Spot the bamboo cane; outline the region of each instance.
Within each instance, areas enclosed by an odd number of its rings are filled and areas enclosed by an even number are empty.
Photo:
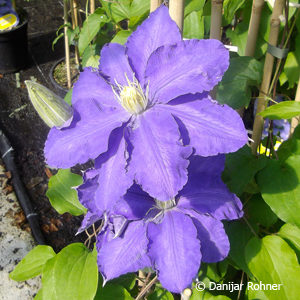
[[[221,40],[221,34],[222,16],[223,0],[212,0],[211,12],[211,16],[210,35],[210,39],[214,39]]]
[[[151,0],[150,5],[150,12],[152,12],[158,8],[162,3],[162,0]]]
[[[65,63],[67,75],[67,84],[69,90],[71,87],[71,81],[70,62],[70,54],[69,43],[67,33],[68,14],[68,4],[67,0],[64,0],[64,32],[65,50],[65,57],[66,55]]]
[[[169,3],[169,11],[171,18],[175,21],[181,32],[182,34],[183,30],[184,12],[184,0],[170,0]]]
[[[292,118],[291,123],[291,127],[290,134],[292,135],[295,129],[298,125],[300,120],[300,116],[299,116]],[[295,101],[296,101],[300,102],[300,76],[299,78],[296,94]]]
[[[261,14],[264,4],[264,0],[253,0],[252,10],[251,15],[249,26],[247,41],[245,52],[245,56],[249,56],[253,57],[255,53],[257,38],[260,24]]]
[[[71,16],[72,23],[72,27],[73,31],[75,29],[77,25],[76,24],[75,16],[78,12],[77,8],[74,7],[74,3],[73,0],[70,0]],[[79,64],[79,52],[78,47],[79,46],[75,45],[75,62],[78,66]]]
[[[259,95],[257,109],[255,118],[254,122],[252,139],[254,140],[251,146],[253,154],[256,154],[257,148],[260,143],[263,127],[264,122],[263,117],[257,114],[265,109],[266,99],[268,92],[271,79],[274,62],[274,56],[267,52],[266,56],[263,73],[263,78]],[[278,38],[280,27],[280,21],[279,16],[282,15],[283,10],[285,2],[285,0],[276,0],[274,6],[270,24],[269,44],[275,46],[277,45]]]
[[[90,12],[92,15],[95,11],[95,0],[90,0]]]
[[[247,41],[245,52],[245,56],[248,56],[253,57],[255,53],[257,38],[260,24],[261,14],[264,4],[264,0],[253,0],[251,16],[249,25]],[[245,108],[244,107],[237,109],[237,111],[242,118],[245,110]]]

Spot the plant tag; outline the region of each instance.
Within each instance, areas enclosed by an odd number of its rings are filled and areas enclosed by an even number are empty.
[[[0,17],[0,31],[3,30],[5,30],[11,27],[14,27],[18,25],[19,21],[16,15],[10,13]]]

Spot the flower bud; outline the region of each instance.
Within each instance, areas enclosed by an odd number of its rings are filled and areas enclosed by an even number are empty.
[[[33,81],[26,80],[25,82],[29,95],[29,97],[35,109],[44,122],[50,127],[56,127],[61,128],[69,126],[72,120],[73,116],[73,109],[60,97],[44,86]]]

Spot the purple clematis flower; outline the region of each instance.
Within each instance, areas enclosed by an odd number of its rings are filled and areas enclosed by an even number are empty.
[[[98,260],[99,269],[106,281],[129,272],[133,272],[146,267],[151,267],[158,272],[158,277],[162,285],[171,292],[179,293],[191,285],[193,280],[197,277],[201,262],[211,263],[223,260],[228,254],[230,247],[229,241],[221,221],[237,219],[243,216],[241,201],[230,192],[220,178],[223,170],[225,161],[224,155],[218,156],[205,158],[198,156],[192,156],[188,170],[189,178],[188,182],[175,198],[169,201],[159,201],[151,197],[135,184],[130,188],[125,196],[116,205],[105,230],[97,238]]]
[[[74,87],[72,102],[74,110],[74,117],[70,127],[61,129],[54,128],[50,131],[45,147],[45,157],[50,167],[67,168],[91,159],[96,159],[96,169],[88,180],[99,182],[95,197],[103,202],[99,209],[107,208],[108,201],[113,202],[123,196],[134,181],[153,197],[165,201],[172,199],[187,182],[188,159],[193,149],[197,155],[208,156],[236,151],[247,142],[247,134],[242,121],[238,114],[228,106],[219,104],[208,96],[208,92],[220,81],[229,64],[229,55],[222,43],[216,40],[194,40],[182,41],[179,29],[171,19],[166,6],[161,6],[130,36],[125,46],[112,43],[102,47],[99,71],[88,67],[83,71]]]

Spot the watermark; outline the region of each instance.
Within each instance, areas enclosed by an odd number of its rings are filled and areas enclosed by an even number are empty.
[[[215,290],[220,291],[227,291],[231,292],[238,291],[242,290],[244,287],[248,290],[258,291],[259,290],[263,291],[268,290],[272,290],[276,291],[280,290],[283,284],[267,284],[260,281],[260,282],[256,283],[252,282],[248,282],[247,284],[242,283],[238,284],[233,282],[224,283],[220,283],[210,282],[206,285],[204,282],[198,281],[200,282],[196,282],[195,287],[197,291],[203,291],[207,289],[211,291]]]

